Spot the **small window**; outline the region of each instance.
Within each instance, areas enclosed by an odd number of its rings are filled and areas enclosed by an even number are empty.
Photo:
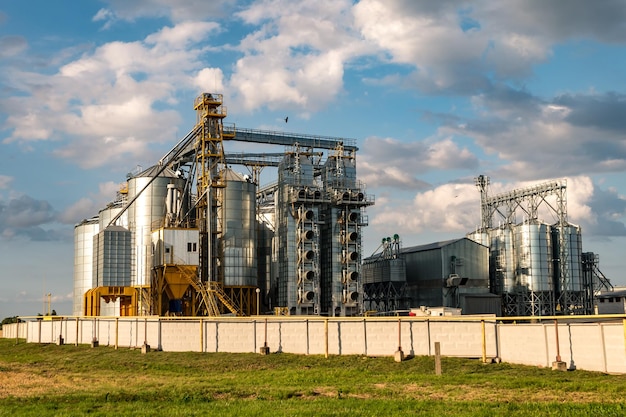
[[[172,249],[170,247],[166,247],[165,249],[165,253],[168,254],[170,253],[170,249]]]
[[[196,252],[197,250],[197,243],[189,242],[188,243],[188,252]]]

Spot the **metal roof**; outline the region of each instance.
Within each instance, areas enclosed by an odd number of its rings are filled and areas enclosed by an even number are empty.
[[[454,239],[450,240],[435,242],[427,244],[409,247],[402,248],[400,253],[407,253],[418,252],[436,249],[451,245],[452,244],[458,242],[462,240],[471,240],[467,238],[463,237],[463,238]],[[475,243],[477,242],[471,241]]]

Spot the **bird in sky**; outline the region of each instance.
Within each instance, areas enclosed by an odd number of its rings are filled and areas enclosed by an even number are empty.
[[[289,116],[285,117],[284,121],[285,119],[285,123],[289,122],[288,121],[288,117]]]

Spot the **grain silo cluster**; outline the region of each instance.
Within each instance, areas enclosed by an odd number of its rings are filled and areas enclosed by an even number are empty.
[[[197,125],[153,167],[129,173],[115,200],[94,217],[76,225],[75,233],[74,315],[248,315],[270,311],[282,314],[353,316],[363,313],[361,274],[362,228],[368,224],[365,208],[375,202],[356,177],[356,148],[354,140],[236,128],[222,123],[227,114],[222,95],[204,93],[193,103],[197,114]],[[283,153],[229,154],[224,152],[224,142],[229,140],[283,146]],[[265,167],[277,168],[276,182],[259,188],[258,174]],[[246,166],[250,173],[245,175],[231,169],[231,165]]]
[[[227,115],[222,95],[204,93],[193,102],[198,121],[192,130],[151,167],[130,172],[114,200],[93,217],[75,226],[74,315],[147,316],[199,316],[272,314],[342,316],[431,312],[440,307],[440,314],[481,313],[512,316],[538,316],[593,313],[595,296],[601,288],[610,289],[610,282],[599,272],[597,255],[582,251],[582,230],[567,220],[566,182],[553,181],[496,195],[489,195],[489,178],[481,175],[475,180],[481,194],[481,227],[462,238],[402,248],[399,235],[383,239],[378,252],[368,257],[363,255],[362,235],[368,223],[366,208],[375,202],[357,177],[356,140],[236,128],[223,122]],[[281,153],[226,153],[223,143],[233,141],[284,147]],[[258,179],[263,168],[276,169],[275,181],[261,187]],[[552,223],[541,220],[541,213],[552,215]],[[246,175],[232,169],[233,165],[249,170]]]

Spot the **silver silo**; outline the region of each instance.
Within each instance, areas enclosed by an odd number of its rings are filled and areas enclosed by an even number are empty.
[[[490,248],[490,284],[492,292],[501,295],[505,293],[514,293],[516,286],[516,279],[515,256],[513,232],[510,227],[506,226],[489,230],[490,242],[489,246]]]
[[[519,224],[515,226],[514,233],[517,263],[518,281],[521,286],[528,289],[528,291],[537,293],[542,292],[550,292],[554,290],[553,281],[553,265],[552,248],[550,226],[544,223],[532,221]]]
[[[227,184],[224,190],[223,205],[223,228],[222,241],[224,257],[224,286],[257,286],[257,279],[256,208],[256,185],[247,178],[227,168],[224,175]]]
[[[118,215],[121,210],[122,210],[125,203],[124,201],[117,201],[113,203],[110,203],[107,207],[99,211],[99,221],[100,229],[103,230],[107,227],[113,218]],[[115,223],[115,225],[124,227],[128,229],[128,211],[125,211]]]
[[[467,234],[466,237],[471,240],[478,243],[483,245],[489,247],[491,243],[489,233],[486,231],[477,230],[475,231]]]
[[[566,241],[565,248],[565,254],[568,263],[567,268],[568,277],[565,283],[561,278],[557,280],[560,286],[559,291],[563,290],[577,292],[581,292],[585,289],[583,288],[582,265],[582,240],[581,229],[578,225],[568,224],[564,227],[563,237]],[[560,239],[560,226],[557,224],[552,226],[552,238],[554,243],[553,248],[555,259],[560,258],[561,254]],[[560,268],[554,272],[556,277],[560,277]],[[565,289],[561,286],[565,284]],[[558,264],[554,266],[557,268]]]
[[[128,226],[132,234],[132,257],[135,265],[131,273],[131,286],[149,286],[150,282],[152,263],[152,238],[151,234],[153,230],[163,226],[166,214],[166,200],[168,192],[168,184],[175,184],[182,189],[184,182],[171,169],[165,169],[155,178],[159,169],[156,165],[128,179],[128,201],[132,200],[137,194],[141,193],[128,210]]]
[[[74,261],[74,280],[73,303],[73,315],[81,317],[84,313],[84,295],[86,291],[95,288],[93,276],[93,238],[99,231],[99,221],[97,216],[88,220],[85,220],[75,226],[74,233],[74,246],[75,250]]]

